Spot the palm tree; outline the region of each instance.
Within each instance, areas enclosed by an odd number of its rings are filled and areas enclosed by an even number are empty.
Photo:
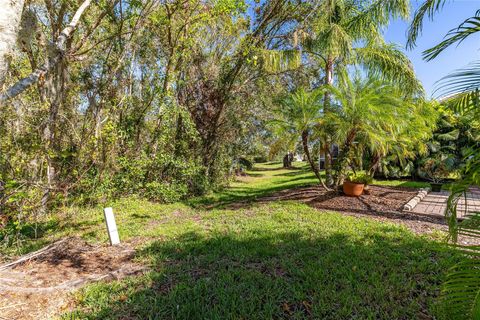
[[[343,182],[348,167],[352,162],[357,154],[367,150],[374,155],[375,163],[388,154],[394,152],[401,160],[415,155],[407,146],[419,143],[431,134],[432,113],[421,112],[424,104],[406,99],[403,93],[393,84],[372,76],[363,79],[357,73],[352,80],[345,78],[334,87],[329,87],[335,101],[330,118],[336,129],[333,138],[338,142],[341,151],[335,167],[334,181],[337,186]],[[369,172],[373,177],[375,165]]]
[[[288,95],[279,102],[281,107],[274,122],[279,131],[279,135],[283,140],[287,139],[291,141],[296,141],[300,138],[305,155],[313,172],[321,185],[326,189],[327,188],[320,174],[318,166],[314,162],[309,149],[310,137],[315,128],[321,120],[323,116],[322,109],[322,98],[324,91],[320,89],[310,91],[306,91],[303,87]]]
[[[387,25],[392,18],[407,18],[409,14],[409,0],[385,1],[381,0],[358,1],[354,0],[324,0],[318,9],[318,15],[314,17],[313,28],[307,31],[310,35],[304,42],[304,50],[321,59],[324,70],[324,83],[330,86],[335,82],[335,78],[339,78],[348,73],[347,68],[352,65],[361,65],[368,73],[378,75],[385,79],[401,84],[405,91],[412,92],[421,92],[422,88],[414,73],[409,60],[396,46],[385,43],[382,33],[382,28]],[[326,91],[324,99],[324,110],[327,115],[331,110],[331,102],[330,93]],[[331,155],[326,155],[326,165],[327,181],[331,179]],[[325,149],[329,150],[330,139],[327,139]]]

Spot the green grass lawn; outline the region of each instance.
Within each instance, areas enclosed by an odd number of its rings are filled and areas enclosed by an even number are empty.
[[[166,215],[177,210],[190,210],[194,208],[198,211],[215,208],[222,208],[229,204],[237,202],[254,202],[257,198],[266,196],[275,192],[292,188],[317,184],[317,180],[305,162],[294,162],[294,169],[283,169],[281,162],[270,162],[266,163],[256,164],[253,170],[247,171],[247,176],[240,177],[226,189],[200,197],[194,198],[181,203],[162,205],[152,203],[133,197],[106,204],[104,206],[113,206],[118,219],[120,219],[124,228],[124,237],[136,236],[139,231],[138,224],[151,219],[158,219],[159,213]],[[0,248],[0,253],[5,257],[27,253],[40,248],[57,239],[67,236],[77,235],[95,241],[103,241],[107,238],[104,232],[104,224],[101,206],[92,208],[70,208],[63,210],[62,214],[55,213],[47,217],[41,222],[36,225],[38,238],[33,240],[35,224],[28,224],[22,227],[21,234],[25,237],[18,246]],[[419,188],[427,186],[429,183],[404,180],[374,180],[375,184],[390,186],[398,186]]]
[[[246,172],[247,176],[243,177],[238,177],[237,180],[224,190],[213,193],[206,196],[191,199],[188,203],[194,207],[207,205],[208,206],[220,206],[234,202],[243,201],[254,201],[256,198],[265,196],[278,191],[303,186],[317,184],[318,181],[305,162],[295,162],[292,169],[283,169],[281,163],[277,162],[266,163],[256,164],[254,168]]]
[[[222,191],[214,193],[210,195],[193,199],[187,202],[193,206],[206,205],[220,206],[239,201],[253,201],[259,197],[263,197],[272,193],[283,190],[296,187],[318,184],[318,181],[312,172],[306,162],[293,162],[293,169],[283,169],[281,162],[257,163],[253,170],[247,171],[247,177],[241,177],[229,187]],[[429,186],[429,183],[419,181],[403,180],[374,180],[373,184],[386,186],[420,188]]]
[[[427,315],[441,318],[441,304],[437,301],[438,289],[446,270],[459,258],[437,241],[417,236],[404,228],[391,224],[345,216],[337,213],[321,213],[303,204],[289,202],[255,206],[249,209],[200,211],[177,207],[174,215],[154,206],[141,209],[140,203],[134,202],[118,210],[120,231],[123,240],[133,235],[146,237],[146,243],[138,250],[137,259],[151,266],[152,271],[145,275],[120,281],[90,285],[77,294],[77,310],[63,317],[79,319],[254,319],[281,318],[300,319],[304,318],[329,319],[414,319]],[[126,225],[123,218],[128,215],[137,217],[140,221],[132,225]]]
[[[280,190],[314,184],[316,180],[304,163],[297,163],[295,169],[283,170],[278,162],[258,165],[225,190],[181,203],[165,205],[134,198],[122,199],[110,204],[114,209],[122,241],[140,243],[135,260],[152,268],[147,274],[114,282],[91,284],[75,294],[75,307],[73,311],[63,315],[63,319],[255,319],[276,318],[299,319],[385,319],[442,318],[442,305],[438,298],[439,288],[447,271],[460,257],[441,242],[441,233],[423,237],[414,234],[403,226],[346,216],[332,212],[321,212],[304,204],[292,201],[258,204],[253,200]],[[78,236],[98,245],[109,242],[104,225],[102,207],[90,208],[71,208],[60,214],[54,214],[39,225],[40,239],[25,241],[22,246],[4,251],[6,255],[28,252],[55,240],[69,236]],[[251,205],[241,209],[226,209],[225,204],[247,200]],[[418,187],[422,185],[407,181],[381,181],[375,183]],[[32,233],[26,226],[24,234]]]
[[[439,289],[448,268],[461,258],[440,241],[440,235],[418,236],[401,226],[329,212],[322,212],[298,202],[278,202],[266,204],[255,204],[238,210],[226,209],[215,204],[254,199],[278,190],[315,183],[313,176],[303,167],[291,170],[279,169],[279,164],[263,164],[222,192],[188,202],[168,205],[157,204],[134,198],[120,200],[112,204],[116,214],[121,240],[127,242],[134,238],[139,244],[136,260],[150,266],[151,271],[144,275],[106,283],[91,284],[75,294],[75,309],[61,317],[68,319],[309,319],[442,319],[442,304],[438,298]],[[101,207],[72,211],[57,224],[55,238],[76,235],[97,243],[107,243]],[[52,240],[54,234],[46,231],[45,238]]]

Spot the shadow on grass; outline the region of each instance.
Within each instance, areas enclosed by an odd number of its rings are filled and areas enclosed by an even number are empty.
[[[261,173],[260,173],[248,172],[246,175],[249,177],[262,177],[266,175]]]
[[[253,188],[245,187],[247,184],[240,186],[234,186],[225,188],[222,192],[217,193],[215,197],[204,196],[191,199],[185,201],[186,204],[194,208],[201,207],[205,209],[223,208],[230,205],[239,206],[253,202],[260,198],[268,196],[280,191],[302,187],[314,186],[318,184],[313,175],[307,177],[305,174],[310,172],[309,167],[304,167],[288,169],[293,171],[276,174],[273,176],[278,177],[286,177],[283,179],[279,179],[279,181],[272,181],[268,186]],[[279,168],[270,169],[262,167],[254,170],[262,171],[277,170],[285,170],[287,169]],[[248,175],[252,175],[249,171]]]
[[[253,168],[248,170],[248,172],[263,171],[263,172],[268,171],[273,171],[286,170],[282,167],[268,167],[262,166],[264,167],[253,167]]]
[[[430,185],[430,184],[426,182],[416,181],[404,181],[398,185],[399,187],[414,188],[420,188],[429,187]]]
[[[260,189],[253,189],[238,187],[231,187],[222,192],[220,196],[214,198],[204,197],[195,198],[187,201],[184,203],[194,208],[213,209],[224,208],[232,205],[240,207],[256,201],[258,198],[262,198],[273,194],[277,192],[295,188],[316,185],[316,182],[301,182],[295,185],[289,184],[289,181],[285,181],[284,183]],[[312,179],[308,177],[303,177],[298,181]]]
[[[284,169],[287,170],[291,170],[291,171],[284,173],[273,174],[275,175],[273,176],[280,177],[290,177],[299,175],[307,173],[312,171],[308,168],[304,167],[300,168],[296,168]],[[312,173],[313,175],[313,172]]]
[[[409,188],[420,188],[429,187],[430,185],[431,184],[425,181],[408,180],[396,179],[385,180],[379,179],[381,180],[375,180],[375,183],[388,186],[402,187]]]
[[[301,176],[293,178],[292,178],[287,181],[279,181],[273,183],[277,185],[301,181],[302,180],[312,180],[312,177],[310,176]]]
[[[94,285],[85,290],[79,302],[80,308],[63,319],[351,319],[426,319],[441,318],[439,304],[436,300],[445,272],[459,257],[457,253],[421,238],[414,237],[391,226],[382,226],[374,231],[352,235],[340,231],[322,237],[319,233],[289,232],[269,234],[259,229],[247,236],[235,234],[218,234],[208,238],[196,233],[185,233],[174,240],[154,242],[139,253],[140,257],[150,260],[154,271],[143,276],[118,283]]]
[[[349,197],[337,191],[325,191],[322,187],[312,184],[309,186],[302,186],[286,188],[279,187],[280,190],[262,196],[260,195],[249,201],[241,201],[225,203],[221,206],[230,209],[247,208],[251,207],[254,203],[269,203],[285,201],[298,201],[306,204],[321,211],[327,211],[342,212],[350,214],[360,214],[364,216],[382,217],[394,220],[410,221],[431,223],[441,225],[447,225],[443,216],[424,215],[411,212],[403,212],[403,205],[412,197],[416,194],[415,191],[405,190],[394,187],[390,187],[374,185],[370,185],[370,195],[363,195],[359,197]]]

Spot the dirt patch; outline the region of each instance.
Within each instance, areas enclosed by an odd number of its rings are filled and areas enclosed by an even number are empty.
[[[79,238],[68,238],[51,246],[40,254],[17,264],[0,269],[0,319],[46,319],[67,309],[69,300],[69,292],[82,286],[87,283],[102,280],[117,279],[142,272],[146,268],[133,262],[135,251],[127,244],[116,246],[94,246]]]

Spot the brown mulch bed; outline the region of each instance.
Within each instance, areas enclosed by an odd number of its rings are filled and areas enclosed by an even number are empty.
[[[286,190],[279,192],[267,197],[259,199],[261,201],[298,200],[308,203],[316,208],[328,210],[351,212],[398,212],[402,210],[404,204],[417,194],[417,190],[411,188],[389,187],[377,186],[373,185],[369,187],[369,194],[365,194],[358,197],[350,197],[336,191],[326,191],[320,187],[308,187]]]
[[[89,282],[110,279],[118,279],[128,275],[136,274],[142,272],[145,268],[132,261],[135,251],[126,244],[115,246],[94,246],[79,238],[68,238],[50,246],[47,250],[36,256],[11,266],[0,268],[0,319],[47,319],[51,316],[60,313],[63,308],[68,308],[69,292]]]
[[[372,219],[385,222],[391,222],[405,226],[417,234],[430,234],[439,230],[445,232],[449,230],[442,216],[436,217],[408,212],[403,211],[403,205],[418,193],[417,189],[401,187],[392,187],[371,185],[369,188],[369,194],[365,194],[357,198],[346,196],[340,192],[334,191],[326,191],[322,188],[318,186],[306,187],[284,190],[263,198],[259,198],[258,202],[265,202],[288,200],[295,200],[303,202],[321,211],[331,211],[340,212],[347,215]],[[479,244],[479,240],[471,237],[460,237],[459,242],[463,244]]]

